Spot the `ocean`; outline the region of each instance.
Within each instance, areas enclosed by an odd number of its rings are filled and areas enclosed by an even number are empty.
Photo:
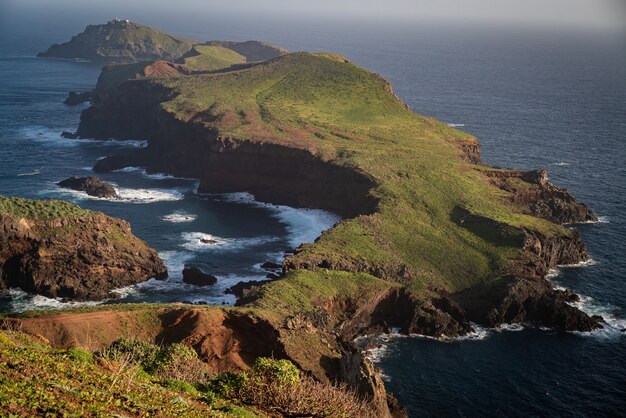
[[[162,16],[146,14],[130,18],[192,39],[265,39],[293,50],[334,51],[390,80],[399,96],[417,113],[430,115],[479,137],[483,159],[487,164],[518,168],[547,168],[551,179],[594,209],[602,222],[578,226],[594,260],[582,266],[560,268],[551,278],[557,286],[571,288],[582,296],[581,309],[607,317],[606,329],[587,334],[518,327],[480,331],[463,339],[440,341],[418,337],[387,336],[380,339],[381,347],[370,354],[382,370],[387,387],[412,416],[614,416],[626,414],[626,216],[624,209],[626,198],[626,43],[622,35],[469,30],[445,28],[342,24],[334,22],[267,22],[211,17],[169,21]],[[85,91],[94,87],[101,67],[92,63],[34,58],[34,54],[81,31],[87,23],[105,22],[111,15],[58,16],[55,20],[25,14],[4,20],[0,34],[0,194],[37,198],[60,198],[128,220],[136,234],[158,250],[170,269],[171,277],[164,282],[152,281],[119,291],[122,302],[164,302],[181,301],[218,304],[235,302],[222,291],[241,280],[259,280],[266,276],[259,264],[282,259],[284,252],[313,239],[340,219],[331,213],[255,203],[248,194],[197,195],[194,180],[147,174],[138,169],[107,173],[102,179],[115,183],[123,198],[119,201],[100,200],[59,189],[54,183],[72,175],[89,175],[96,160],[123,148],[144,146],[141,142],[77,141],[60,138],[61,131],[75,131],[83,106],[69,107],[61,103],[69,90]],[[14,290],[0,294],[1,312],[69,306],[58,301]],[[198,289],[182,283],[180,272],[184,265],[195,265],[219,277],[217,286]],[[205,246],[201,240],[210,236],[221,242],[218,246]]]

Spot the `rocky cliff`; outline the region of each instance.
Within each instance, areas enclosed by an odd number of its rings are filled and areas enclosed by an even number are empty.
[[[80,136],[148,140],[148,148],[100,160],[94,170],[107,171],[132,165],[200,180],[199,192],[250,191],[262,201],[333,210],[346,218],[320,236],[315,243],[302,246],[283,262],[285,277],[247,289],[238,309],[242,316],[228,317],[229,326],[252,321],[273,340],[263,342],[321,380],[340,378],[377,402],[382,417],[391,414],[377,375],[350,343],[358,336],[399,328],[403,332],[444,338],[472,332],[471,322],[494,327],[506,322],[536,323],[565,330],[588,331],[601,326],[601,318],[591,317],[568,304],[576,296],[556,290],[543,278],[551,267],[586,260],[587,252],[577,233],[561,224],[593,220],[593,213],[564,190],[548,182],[544,172],[495,169],[482,164],[477,139],[410,111],[382,78],[357,67],[335,54],[288,54],[247,68],[211,74],[123,81],[111,92],[103,92],[81,116]]]
[[[167,270],[156,252],[132,234],[129,223],[98,213],[81,210],[72,205],[57,201],[30,201],[22,199],[0,197],[0,288],[20,288],[28,292],[73,300],[100,300],[112,297],[111,290],[145,281],[153,277],[162,278],[167,277]]]

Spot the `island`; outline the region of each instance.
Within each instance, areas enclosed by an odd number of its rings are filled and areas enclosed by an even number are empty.
[[[50,58],[58,58],[108,63],[132,63],[162,59],[170,61],[174,61],[187,57],[192,57],[199,54],[197,49],[212,47],[219,48],[250,62],[267,60],[287,52],[284,48],[277,47],[265,42],[253,41],[236,42],[232,41],[216,41],[202,42],[181,38],[126,19],[116,18],[104,24],[88,25],[83,32],[75,36],[68,42],[52,45],[47,51],[39,53],[37,57]],[[75,103],[78,97],[76,92],[67,99],[69,104]]]
[[[43,335],[52,346],[61,348],[84,347],[100,351],[119,340],[139,336],[152,343],[183,344],[192,347],[212,375],[254,372],[257,358],[285,359],[319,383],[341,382],[369,402],[377,417],[402,416],[402,411],[386,391],[378,372],[354,342],[357,337],[396,330],[405,334],[420,334],[438,338],[461,336],[474,332],[474,324],[493,328],[509,323],[535,324],[560,330],[589,331],[602,327],[602,318],[585,314],[570,303],[577,295],[556,289],[545,277],[555,266],[588,260],[587,250],[573,224],[597,220],[592,211],[566,191],[551,183],[545,170],[528,171],[490,167],[481,161],[479,140],[432,118],[415,114],[396,94],[385,78],[352,64],[346,57],[331,53],[283,53],[262,61],[250,62],[226,43],[200,46],[176,62],[162,60],[104,67],[89,108],[83,111],[77,135],[82,138],[143,139],[149,146],[109,157],[97,162],[95,172],[105,172],[133,165],[149,171],[199,179],[200,193],[251,192],[259,201],[333,211],[344,218],[312,243],[303,245],[283,260],[281,277],[246,287],[234,308],[171,305],[98,307],[89,312],[67,312],[9,319],[29,334]],[[237,392],[219,396],[258,406]],[[108,324],[107,333],[92,335],[86,329],[99,329]]]

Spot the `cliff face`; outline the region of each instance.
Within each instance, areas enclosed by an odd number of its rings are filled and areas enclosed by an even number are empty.
[[[158,105],[171,98],[173,93],[158,83],[130,81],[123,84],[118,95],[110,96],[83,112],[79,132],[82,136],[145,139],[150,141],[147,149],[124,155],[112,156],[98,162],[95,171],[107,171],[131,165],[144,166],[150,171],[166,172],[200,179],[199,191],[215,193],[250,190],[260,200],[281,204],[328,209],[350,218],[376,213],[380,200],[371,192],[379,185],[375,179],[357,168],[340,164],[323,157],[313,149],[264,141],[238,140],[205,121],[225,116],[208,114],[181,120]],[[399,326],[404,332],[440,336],[461,335],[471,330],[470,321],[493,326],[506,322],[540,322],[564,329],[590,330],[600,323],[566,304],[566,300],[543,279],[549,270],[559,264],[573,264],[587,259],[587,251],[576,231],[554,236],[497,223],[486,216],[473,215],[461,208],[454,208],[452,219],[456,224],[487,240],[498,240],[503,244],[517,246],[522,250],[499,272],[504,278],[489,286],[482,284],[459,291],[433,287],[428,297],[420,298],[406,292],[396,293],[364,315],[365,321],[360,330],[351,333],[353,337],[366,330],[382,329],[386,326]],[[577,202],[570,193],[548,182],[545,171],[494,170],[481,163],[479,144],[474,138],[456,142],[462,160],[475,166],[492,184],[507,192],[512,207],[558,224],[583,222],[596,218],[586,206]],[[391,282],[409,283],[418,277],[409,265],[400,261],[375,261],[365,256],[325,257],[298,248],[295,255],[286,259],[283,266],[286,271],[326,269],[367,273]],[[485,306],[478,307],[470,296],[484,291]],[[500,229],[511,230],[514,238],[502,238]],[[399,317],[386,305],[399,307],[404,314]]]
[[[153,277],[162,278],[167,276],[167,270],[155,251],[133,235],[127,222],[101,214],[88,212],[81,216],[60,217],[53,219],[34,219],[7,213],[0,213],[0,288],[18,287],[26,291],[51,297],[59,297],[74,300],[100,300],[111,297],[110,290],[145,281]]]
[[[382,416],[390,415],[377,374],[350,345],[354,337],[398,328],[405,333],[417,333],[436,337],[464,335],[472,331],[471,322],[494,327],[506,322],[537,323],[565,330],[589,331],[600,326],[601,318],[590,317],[568,304],[575,295],[555,290],[544,278],[550,267],[584,261],[588,254],[577,233],[559,225],[587,221],[595,215],[566,191],[549,183],[544,172],[494,169],[481,163],[478,140],[430,119],[416,116],[396,97],[387,82],[334,56],[294,53],[241,70],[208,75],[123,82],[112,95],[104,93],[81,117],[80,136],[147,139],[148,148],[103,159],[93,169],[103,172],[132,165],[200,180],[199,192],[251,191],[260,201],[328,209],[347,217],[312,244],[301,247],[282,264],[287,276],[247,290],[240,309],[258,310],[271,340],[263,342],[320,379],[341,378],[378,403]]]

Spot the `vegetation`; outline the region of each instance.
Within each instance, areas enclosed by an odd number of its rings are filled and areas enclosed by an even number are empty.
[[[301,376],[297,367],[287,360],[276,360],[262,357],[257,359],[251,371],[237,373],[227,372],[210,381],[207,387],[211,392],[223,397],[270,412],[274,415],[297,417],[357,417],[361,418],[376,417],[375,413],[367,402],[360,400],[344,386],[335,386],[320,383],[307,376]]]
[[[422,289],[432,286],[454,291],[497,278],[508,261],[521,247],[524,227],[550,236],[570,234],[567,229],[547,221],[528,215],[510,203],[506,192],[489,183],[484,176],[485,167],[464,162],[461,157],[461,146],[468,143],[477,144],[475,138],[435,120],[414,114],[393,93],[389,84],[380,77],[350,63],[336,54],[312,53],[292,53],[244,70],[160,80],[178,94],[161,106],[183,120],[194,118],[217,130],[222,137],[232,137],[242,141],[271,142],[304,149],[333,164],[351,168],[371,177],[377,185],[370,193],[380,201],[376,213],[343,221],[295,256],[295,260],[326,260],[332,265],[406,266],[413,283],[403,283],[411,289]],[[481,226],[481,234],[463,224],[459,211],[491,221]]]
[[[15,331],[0,331],[0,410],[9,416],[179,416],[252,417],[272,415],[323,417],[366,417],[373,416],[368,405],[345,388],[319,383],[305,376],[289,361],[258,357],[251,371],[236,373],[228,372],[210,378],[206,372],[206,365],[200,361],[194,350],[182,344],[159,346],[139,340],[118,340],[109,347],[94,354],[82,349],[59,350],[51,348],[42,337],[34,337]]]
[[[229,67],[235,64],[241,64],[247,62],[245,57],[230,49],[218,46],[196,45],[184,60],[184,65],[190,69],[196,71],[212,71],[224,68]]]
[[[211,406],[201,401],[198,396],[164,387],[152,377],[140,372],[139,368],[127,361],[111,360],[104,357],[93,357],[76,349],[67,351],[53,349],[44,341],[15,332],[1,331],[0,336],[0,409],[5,416],[145,416],[220,416],[219,411],[213,411]]]
[[[91,212],[67,202],[59,200],[35,200],[13,197],[8,197],[0,196],[0,214],[7,214],[20,217],[37,220],[49,220],[64,217],[80,217],[89,215]]]

